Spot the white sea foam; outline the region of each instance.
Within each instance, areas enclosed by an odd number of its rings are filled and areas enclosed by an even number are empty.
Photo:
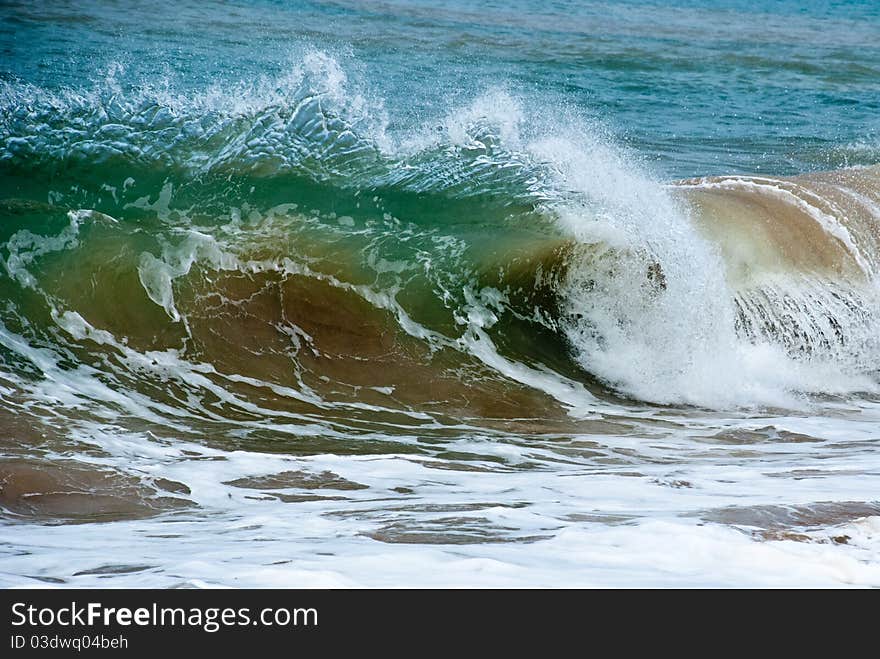
[[[531,148],[539,157],[554,164],[562,185],[577,196],[556,208],[561,224],[585,246],[574,254],[561,295],[566,311],[562,325],[583,368],[639,399],[670,403],[680,402],[711,407],[770,405],[797,407],[804,405],[803,392],[875,391],[877,386],[869,371],[880,356],[875,336],[880,310],[871,291],[860,302],[843,304],[840,293],[830,292],[823,307],[819,289],[812,294],[796,272],[789,276],[773,308],[772,302],[762,308],[763,313],[778,317],[780,335],[784,336],[792,306],[788,301],[804,298],[797,311],[804,317],[796,329],[814,346],[828,339],[817,332],[826,314],[836,314],[845,331],[860,332],[845,348],[804,359],[793,357],[776,334],[745,338],[738,330],[734,304],[739,294],[724,277],[725,269],[720,251],[699,233],[689,210],[616,148],[600,141],[551,139],[534,143]],[[844,244],[867,274],[872,272],[844,224],[780,186],[760,183],[762,193],[768,189],[802,208],[828,232]],[[722,184],[743,185],[742,179]],[[798,340],[793,327],[788,339]]]
[[[766,426],[828,435],[825,439],[796,444],[765,441],[744,454],[743,446],[699,439],[699,424],[692,425],[693,440],[679,432],[634,440],[603,435],[541,441],[540,446],[492,435],[448,443],[447,449],[502,459],[503,468],[479,472],[445,469],[447,460],[399,454],[359,456],[316,455],[302,458],[242,451],[219,451],[191,443],[157,444],[142,435],[108,435],[101,427],[82,427],[83,441],[96,442],[116,456],[97,460],[135,474],[185,482],[199,508],[145,520],[66,526],[6,525],[15,536],[15,550],[5,551],[0,580],[7,586],[40,584],[40,578],[64,579],[66,584],[82,586],[288,586],[293,587],[426,586],[655,586],[687,584],[701,586],[880,586],[878,517],[817,521],[765,540],[753,534],[747,521],[731,526],[712,521],[719,510],[744,510],[779,505],[809,510],[825,501],[858,501],[878,466],[872,450],[880,411],[872,409],[864,421],[853,423],[770,417],[759,421],[706,420],[706,429]],[[238,479],[292,471],[319,474],[329,472],[370,487],[361,490],[244,488],[223,484]],[[316,493],[328,497],[296,503],[281,502],[274,494]],[[567,452],[564,462],[557,450],[574,439],[590,444],[590,450]],[[630,455],[628,462],[614,465],[600,456]],[[831,540],[846,536],[846,545]]]

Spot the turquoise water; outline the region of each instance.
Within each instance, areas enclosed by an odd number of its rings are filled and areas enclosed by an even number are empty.
[[[618,139],[635,149],[663,176],[678,177],[735,172],[799,173],[809,169],[874,162],[880,129],[880,9],[875,2],[731,2],[626,2],[470,3],[446,2],[38,3],[6,4],[2,35],[3,77],[53,89],[99,87],[110,70],[124,88],[150,86],[186,95],[262,77],[282,77],[309,46],[331,53],[389,116],[391,132],[404,131],[434,120],[494,86],[503,87],[535,108],[539,122],[552,124],[567,112],[595,117]]]
[[[275,586],[880,585],[880,453],[880,5],[874,2],[521,2],[192,2],[3,2],[0,11],[0,577],[2,585]]]

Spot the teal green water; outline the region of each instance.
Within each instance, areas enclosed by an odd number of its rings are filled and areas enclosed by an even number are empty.
[[[877,584],[876,491],[880,388],[880,5],[875,2],[440,2],[2,2],[0,13],[0,524],[12,531],[1,542],[0,584],[54,582],[89,585],[109,574],[119,585],[504,585],[761,584]],[[803,582],[779,581],[776,559],[798,563]],[[821,553],[842,533],[853,545]]]
[[[871,0],[847,2],[694,2],[685,7],[673,2],[561,2],[543,3],[371,2],[87,3],[4,4],[2,74],[8,82],[33,84],[46,89],[102,90],[107,100],[113,94],[104,81],[107,71],[124,69],[115,76],[123,90],[145,88],[193,97],[214,86],[227,90],[265,75],[277,81],[294,67],[304,49],[315,47],[331,54],[369,96],[375,112],[387,112],[391,134],[420,127],[467,103],[490,87],[501,86],[523,100],[546,126],[568,112],[594,116],[656,166],[662,176],[681,177],[734,171],[788,173],[876,159],[880,94],[880,8]]]

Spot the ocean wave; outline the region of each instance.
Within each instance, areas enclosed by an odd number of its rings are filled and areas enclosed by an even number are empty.
[[[6,362],[23,396],[34,394],[20,361],[54,372],[71,363],[92,387],[125,390],[137,407],[121,407],[114,396],[99,414],[133,413],[179,425],[181,410],[202,421],[252,424],[263,418],[305,429],[332,429],[327,414],[349,427],[372,423],[410,426],[443,416],[457,419],[588,416],[624,398],[718,408],[763,405],[802,407],[815,395],[877,394],[880,365],[880,262],[878,169],[869,167],[791,178],[729,176],[664,184],[633,156],[584,119],[533,107],[501,90],[489,90],[467,106],[401,130],[388,110],[326,54],[310,51],[285,77],[187,95],[156,85],[126,90],[112,75],[100,89],[51,92],[9,80],[0,83],[0,174],[27,195],[0,201]]]
[[[462,197],[486,195],[540,199],[546,194],[543,167],[515,146],[522,114],[516,101],[502,90],[491,90],[468,107],[450,109],[448,113],[392,135],[390,117],[381,100],[351,81],[335,59],[321,52],[307,51],[285,76],[184,94],[171,92],[168,81],[124,89],[112,70],[105,81],[85,90],[46,90],[15,81],[0,81],[0,164],[12,173],[41,172],[56,176],[72,172],[80,185],[90,180],[99,185],[123,167],[135,176],[161,172],[178,177],[253,177],[259,180],[301,179],[352,190],[385,188]]]

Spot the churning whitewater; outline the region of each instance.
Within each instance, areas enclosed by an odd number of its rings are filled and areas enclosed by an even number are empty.
[[[88,84],[42,85],[8,74],[0,80],[0,528],[0,584],[89,586],[746,585],[880,585],[880,501],[875,497],[880,461],[880,165],[867,163],[783,176],[761,173],[666,178],[594,115],[492,84],[413,118],[368,77],[356,58],[309,46],[286,61],[284,72],[220,85],[182,86],[172,77],[131,81],[118,62]]]

